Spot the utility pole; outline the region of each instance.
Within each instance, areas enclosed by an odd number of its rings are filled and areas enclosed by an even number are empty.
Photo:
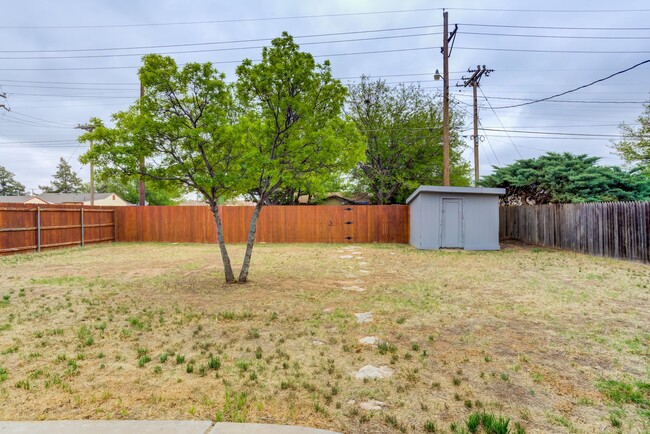
[[[145,161],[144,156],[141,155],[139,165],[140,163],[140,168],[139,183],[138,188],[139,206],[145,206],[145,186],[143,177],[142,173],[144,172],[145,168]],[[141,100],[140,104],[142,104],[142,99],[144,96],[144,86],[141,80],[140,83],[140,96]]]
[[[449,96],[449,58],[451,51],[449,44],[451,41],[453,49],[453,41],[457,32],[458,26],[456,25],[453,31],[449,35],[448,22],[448,12],[443,10],[443,47],[440,49],[443,56],[443,186],[450,186],[450,131]]]
[[[468,69],[468,73],[473,73],[469,78],[463,76],[464,83],[464,87],[471,85],[473,89],[473,111],[474,131],[473,135],[474,147],[474,164],[475,186],[477,186],[480,178],[479,171],[479,143],[478,126],[479,122],[478,113],[478,101],[477,92],[480,80],[484,76],[489,76],[490,73],[495,71],[492,69],[487,69],[485,65],[481,66],[478,64],[476,70]]]
[[[90,191],[90,206],[94,206],[95,193],[94,180],[94,164],[91,159],[90,166],[90,183],[89,187]],[[74,128],[84,130],[90,132],[94,131],[95,127],[89,124],[79,124]],[[92,149],[93,144],[91,140],[90,145],[90,149]]]

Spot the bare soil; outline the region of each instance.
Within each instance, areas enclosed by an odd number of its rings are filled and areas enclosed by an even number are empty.
[[[306,425],[348,433],[425,432],[425,426],[449,433],[454,422],[463,427],[469,414],[478,410],[509,418],[530,433],[649,432],[650,414],[643,389],[640,400],[618,400],[598,386],[605,380],[641,385],[650,383],[650,266],[507,243],[500,252],[420,251],[404,245],[256,245],[248,285],[223,284],[217,247],[211,245],[159,244],[116,244],[0,258],[0,351],[0,420],[78,419],[203,419]],[[387,366],[395,371],[389,379],[357,380],[353,374],[365,365]],[[384,403],[380,411],[364,410],[359,404],[374,400]],[[234,264],[243,257],[243,245],[229,246]],[[354,313],[372,312],[372,322],[358,324]],[[360,337],[377,336],[380,346],[359,344]]]

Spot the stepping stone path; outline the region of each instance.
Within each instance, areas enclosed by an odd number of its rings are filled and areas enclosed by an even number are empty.
[[[365,365],[354,374],[357,379],[380,379],[387,378],[393,375],[394,371],[389,367],[386,366],[376,367],[372,365]]]
[[[365,410],[372,411],[378,411],[383,409],[387,404],[383,402],[376,400],[368,400],[370,401],[363,402],[359,404],[359,407]]]
[[[378,337],[370,336],[368,337],[360,338],[359,341],[360,344],[367,345],[377,345],[379,341]]]
[[[357,319],[357,323],[361,324],[365,323],[372,322],[372,312],[364,312],[362,313],[355,313],[356,319]]]
[[[363,262],[363,254],[358,246],[347,246],[340,250],[336,251],[339,253],[347,253],[343,255],[339,255],[339,258],[344,259],[351,259],[353,258],[362,261],[358,263],[358,265],[368,265],[367,262]],[[363,282],[362,280],[356,280],[353,282],[343,282],[342,285],[343,290],[358,292],[362,292],[367,289],[362,286]],[[354,279],[358,276],[354,274],[348,274],[345,278]],[[361,269],[357,271],[363,274],[367,274],[371,273],[367,270]],[[356,267],[356,265],[351,265],[347,268],[354,270]]]

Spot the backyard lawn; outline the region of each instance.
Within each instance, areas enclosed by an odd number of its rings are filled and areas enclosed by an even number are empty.
[[[0,419],[204,419],[306,425],[347,433],[464,432],[483,414],[509,418],[512,432],[543,433],[648,432],[650,428],[650,266],[595,257],[506,243],[501,252],[419,251],[405,245],[256,245],[248,285],[224,285],[215,245],[157,244],[110,244],[86,248],[0,258]],[[243,245],[232,245],[231,254],[235,265],[241,261]],[[360,371],[388,378],[356,378]]]

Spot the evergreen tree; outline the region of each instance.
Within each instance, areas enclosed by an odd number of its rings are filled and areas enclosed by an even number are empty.
[[[571,203],[613,201],[637,201],[650,199],[650,179],[643,174],[636,172],[626,172],[618,167],[597,165],[599,158],[567,153],[550,153],[537,158],[519,160],[510,165],[496,169],[494,173],[483,178],[482,185],[486,187],[500,187],[506,189],[506,194],[502,199],[503,203],[511,205],[555,203]]]
[[[11,172],[4,167],[0,165],[0,196],[17,196],[26,195],[25,186],[16,180],[15,179],[15,174]]]
[[[73,171],[70,165],[61,157],[57,167],[57,171],[53,176],[50,186],[38,186],[45,193],[78,193],[84,191],[84,184],[77,174]]]

